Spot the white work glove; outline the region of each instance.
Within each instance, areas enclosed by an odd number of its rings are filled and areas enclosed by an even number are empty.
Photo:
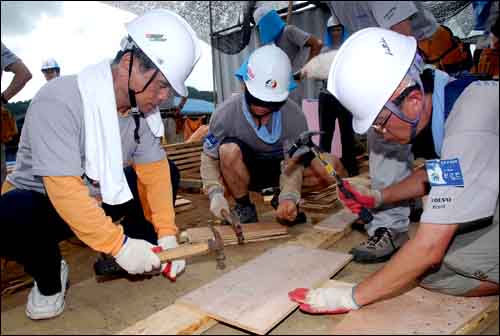
[[[177,260],[171,261],[161,264],[163,275],[173,282],[175,282],[177,276],[185,269],[186,263],[184,259]],[[158,246],[162,248],[162,250],[166,250],[178,247],[178,245],[176,237],[172,235],[168,235],[158,239]]]
[[[217,217],[221,219],[225,219],[222,215],[222,210],[226,210],[228,214],[229,213],[230,213],[229,205],[227,201],[224,196],[222,191],[219,191],[220,189],[215,190],[217,191],[209,192],[210,206],[210,211]]]
[[[340,314],[359,309],[361,307],[354,301],[354,294],[355,286],[337,286],[339,287],[325,288],[321,288],[312,290],[304,288],[298,288],[288,293],[290,299],[300,304],[299,308],[303,311],[313,314]]]
[[[116,262],[126,271],[131,274],[141,274],[146,272],[150,272],[154,269],[160,267],[161,263],[159,257],[151,250],[156,246],[144,240],[127,237],[125,242],[118,253],[115,257]]]

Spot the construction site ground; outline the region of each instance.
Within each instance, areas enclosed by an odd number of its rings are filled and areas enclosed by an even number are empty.
[[[161,275],[134,281],[122,278],[97,283],[93,268],[93,264],[98,254],[74,239],[61,243],[63,256],[69,262],[69,277],[71,285],[67,293],[65,311],[60,317],[42,321],[30,321],[24,313],[29,287],[2,296],[1,309],[1,334],[112,334],[122,330],[174,303],[176,299],[226,273],[268,250],[281,244],[303,232],[313,229],[310,215],[308,223],[294,226],[290,230],[291,238],[287,238],[225,247],[226,269],[222,271],[216,270],[215,261],[211,255],[196,257],[189,260],[186,270],[174,284]],[[343,316],[317,316],[307,315],[297,310],[275,327],[269,334],[329,334],[335,325]],[[194,206],[191,210],[180,213],[176,216],[178,226],[182,229],[199,226],[206,226],[208,220],[214,219],[209,214],[208,198],[200,193],[185,193],[181,196],[192,201]],[[373,272],[382,267],[383,263],[364,265],[355,262],[351,262],[332,279],[350,282],[359,282]],[[329,248],[331,250],[346,252],[367,238],[366,233],[355,230]],[[252,198],[256,202],[261,220],[274,220],[274,212],[270,206],[264,203],[260,195],[252,194]],[[22,275],[23,269],[14,262],[9,262],[2,268],[2,283]],[[247,332],[220,322],[204,334],[246,334]],[[482,332],[482,334],[499,335],[499,322],[497,317],[495,322]]]

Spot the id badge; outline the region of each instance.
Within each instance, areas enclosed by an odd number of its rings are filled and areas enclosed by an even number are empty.
[[[432,187],[446,186],[447,187],[451,186],[458,187],[464,187],[464,182],[459,161],[458,159],[454,159],[444,160],[434,159],[436,160],[427,160],[425,164],[428,178],[429,182]]]

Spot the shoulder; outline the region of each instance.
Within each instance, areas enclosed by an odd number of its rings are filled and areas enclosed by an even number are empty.
[[[36,93],[29,107],[29,113],[38,118],[49,118],[53,120],[59,119],[66,119],[73,118],[78,120],[83,119],[83,108],[82,101],[76,78],[76,76],[63,76],[48,82]]]

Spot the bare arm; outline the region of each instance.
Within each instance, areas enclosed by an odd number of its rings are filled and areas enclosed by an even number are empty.
[[[425,168],[422,167],[413,172],[412,174],[404,179],[398,183],[385,188],[381,190],[382,194],[383,204],[389,204],[418,197],[422,197],[428,193],[428,180]]]
[[[355,293],[355,299],[358,304],[363,305],[369,304],[387,297],[393,296],[398,294],[403,290],[415,283],[420,276],[432,266],[440,263],[444,257],[449,244],[458,228],[458,224],[428,224],[422,223],[418,228],[415,239],[408,241],[397,254],[395,254],[383,268],[371,275],[357,286]]]
[[[406,19],[392,26],[391,25],[391,30],[408,36],[413,36],[413,32],[411,26],[410,20]]]
[[[312,36],[306,41],[305,45],[310,47],[311,48],[310,52],[309,57],[306,63],[310,61],[311,59],[319,54],[323,46],[323,42],[319,39],[313,36]]]
[[[14,77],[12,81],[5,91],[2,93],[4,98],[7,100],[9,100],[17,94],[26,84],[32,77],[32,74],[22,61],[19,60],[14,63],[6,67],[5,71],[14,73]]]

